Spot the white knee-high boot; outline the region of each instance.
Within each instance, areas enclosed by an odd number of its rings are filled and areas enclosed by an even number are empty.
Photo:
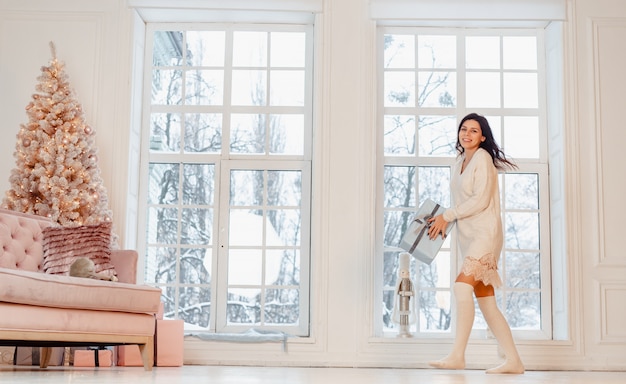
[[[494,368],[488,369],[485,373],[502,373],[519,374],[524,373],[525,369],[518,352],[513,339],[511,330],[505,318],[497,306],[496,300],[494,296],[489,296],[478,298],[478,303],[481,311],[489,327],[505,354],[505,362],[499,366]]]
[[[465,369],[465,352],[472,328],[475,314],[473,295],[474,288],[467,283],[459,282],[454,283],[454,291],[456,306],[456,335],[452,350],[449,355],[442,359],[428,362],[432,367],[443,369]]]

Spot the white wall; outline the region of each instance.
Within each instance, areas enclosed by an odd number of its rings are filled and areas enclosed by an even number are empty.
[[[229,364],[426,367],[425,361],[444,355],[451,345],[427,340],[378,340],[370,338],[371,320],[375,166],[374,149],[374,69],[375,26],[367,16],[368,0],[325,0],[323,12],[318,16],[318,66],[315,74],[321,90],[319,114],[315,202],[320,215],[314,224],[312,337],[291,342],[285,352],[280,344],[215,343],[188,339],[185,344],[185,362],[196,364]],[[567,268],[569,340],[540,342],[519,341],[519,349],[529,369],[626,369],[626,259],[619,233],[626,209],[621,198],[626,183],[620,150],[626,138],[620,113],[624,106],[626,55],[622,42],[626,41],[626,7],[621,0],[568,0],[569,18],[565,24],[564,59],[565,125],[563,162],[565,166],[563,191]],[[70,81],[77,92],[89,123],[96,129],[100,164],[119,235],[137,233],[133,223],[126,224],[127,211],[137,205],[126,196],[136,196],[128,177],[129,158],[137,159],[136,149],[129,149],[129,138],[137,136],[137,93],[131,88],[132,62],[142,55],[132,50],[137,43],[137,17],[124,1],[70,0],[0,0],[0,129],[5,140],[0,140],[0,192],[8,189],[8,176],[14,165],[15,134],[27,118],[24,109],[34,91],[39,68],[50,60],[48,41],[55,40],[59,58],[66,62]],[[471,366],[478,369],[496,363],[496,350],[493,341],[482,340],[470,344]]]
[[[577,100],[571,114],[573,131],[578,145],[575,164],[577,181],[581,184],[578,196],[579,209],[572,217],[578,222],[574,232],[580,263],[572,278],[579,278],[579,288],[583,298],[581,310],[583,352],[584,356],[594,356],[596,365],[620,366],[625,370],[624,357],[626,338],[626,254],[624,248],[623,220],[626,215],[624,192],[626,185],[623,145],[626,141],[626,130],[624,126],[624,113],[626,105],[622,93],[626,86],[626,51],[624,47],[626,39],[626,3],[615,0],[589,1],[576,1],[576,30],[578,37],[574,55],[577,68],[575,81]]]

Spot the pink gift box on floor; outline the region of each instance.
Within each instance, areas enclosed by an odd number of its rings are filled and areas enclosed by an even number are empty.
[[[119,345],[117,351],[117,366],[132,366],[143,367],[143,362],[141,354],[138,345]]]
[[[14,365],[32,365],[39,366],[40,362],[40,347],[16,347],[14,357]],[[65,348],[61,347],[53,347],[51,350],[51,356],[48,365],[51,366],[63,366],[64,362],[64,354]]]
[[[121,345],[117,347],[117,359],[116,366],[143,366],[143,362],[141,354],[137,345]],[[162,301],[159,306],[159,309],[156,315],[156,320],[163,320],[164,312],[164,304]],[[155,354],[155,360],[156,358],[156,352]]]
[[[163,367],[175,367],[183,365],[183,352],[184,324],[184,320],[156,320],[155,351],[155,365]],[[137,345],[123,345],[118,347],[117,366],[143,366],[142,358],[139,349]]]
[[[79,367],[112,367],[112,351],[107,349],[101,349],[97,350],[93,349],[86,350],[74,350],[74,366]],[[96,363],[96,352],[98,360]]]
[[[161,367],[168,366],[170,367],[183,366],[183,351],[184,329],[184,320],[156,320],[155,351],[155,365]]]

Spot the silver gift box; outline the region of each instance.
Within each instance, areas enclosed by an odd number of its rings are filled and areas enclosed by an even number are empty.
[[[399,246],[417,259],[427,264],[431,264],[437,255],[443,244],[444,240],[440,235],[431,240],[428,235],[428,230],[430,226],[427,220],[444,212],[446,208],[428,198],[419,208],[407,231],[403,235]],[[446,236],[451,232],[455,222],[450,222],[446,229]]]

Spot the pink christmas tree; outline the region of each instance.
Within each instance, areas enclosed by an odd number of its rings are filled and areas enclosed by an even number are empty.
[[[35,93],[26,108],[29,122],[22,125],[18,133],[15,154],[16,166],[12,171],[9,179],[11,186],[4,197],[2,206],[6,209],[48,217],[63,226],[72,226],[96,224],[113,219],[108,206],[108,199],[100,174],[94,141],[95,131],[85,121],[82,108],[69,84],[68,77],[64,70],[64,64],[57,59],[54,45],[51,41],[52,58],[48,66],[42,66]]]

